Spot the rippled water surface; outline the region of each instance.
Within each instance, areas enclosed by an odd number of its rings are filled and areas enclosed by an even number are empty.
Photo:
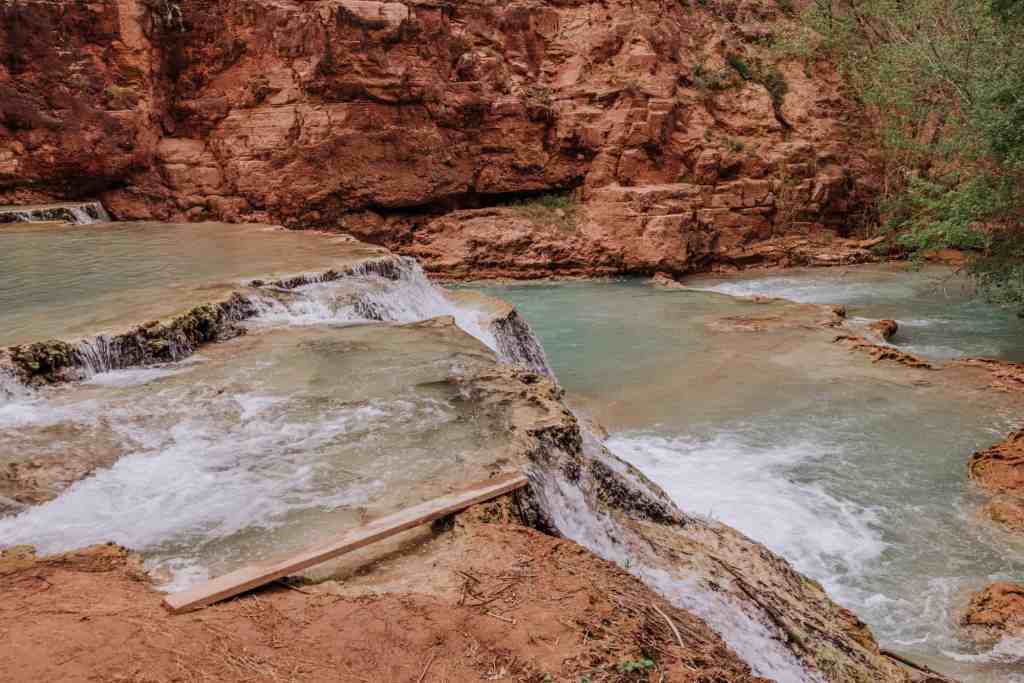
[[[796,269],[767,274],[753,272],[725,278],[701,276],[686,281],[690,287],[739,296],[759,295],[777,297],[799,302],[847,305],[851,316],[875,319],[896,319],[901,329],[891,342],[911,353],[941,359],[969,356],[988,356],[1024,361],[1024,320],[1003,308],[988,304],[974,295],[974,289],[969,279],[946,268],[937,266],[912,267],[898,263],[826,269]]]
[[[364,253],[366,248],[356,248],[341,239],[265,226],[215,223],[178,224],[129,222],[83,226],[19,223],[0,226],[0,347],[55,338],[62,339],[109,331],[177,313],[195,305],[212,301],[247,279],[327,270]]]
[[[485,478],[503,453],[498,428],[447,381],[493,363],[491,353],[474,339],[451,328],[433,330],[379,324],[342,327],[309,326],[264,330],[206,349],[201,356],[163,367],[98,374],[88,383],[0,404],[0,452],[18,457],[62,454],[71,458],[85,449],[104,449],[120,456],[113,466],[75,484],[55,500],[0,521],[1,544],[30,543],[46,554],[111,540],[142,552],[157,577],[172,580],[172,589],[261,559],[304,548],[361,522],[366,515],[379,516],[434,497],[447,486]]]
[[[982,391],[956,390],[907,369],[872,365],[866,358],[828,343],[828,333],[786,328],[755,333],[724,329],[714,323],[722,318],[781,315],[781,304],[757,304],[721,294],[758,294],[848,304],[852,316],[897,318],[907,324],[908,340],[948,349],[945,355],[986,352],[1019,355],[1018,321],[1004,312],[958,296],[951,301],[929,278],[940,274],[833,270],[776,277],[690,283],[717,291],[659,290],[637,281],[489,286],[485,291],[513,302],[542,338],[552,366],[575,403],[611,428],[610,448],[657,480],[685,510],[721,519],[782,554],[870,624],[884,646],[971,681],[1005,681],[1024,672],[1019,655],[973,651],[957,640],[953,622],[968,593],[996,579],[1020,579],[1024,571],[1024,545],[974,520],[980,499],[966,480],[965,463],[972,450],[992,443],[1014,424],[1019,415],[998,396]],[[939,335],[918,337],[918,330],[942,329]]]

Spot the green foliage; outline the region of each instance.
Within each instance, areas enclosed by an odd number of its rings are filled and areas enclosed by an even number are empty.
[[[877,114],[882,124],[881,141],[886,167],[886,193],[882,206],[890,227],[900,231],[899,243],[914,252],[946,247],[973,249],[979,255],[971,268],[985,292],[1002,301],[1024,301],[1020,264],[1024,264],[1024,252],[1017,245],[1024,228],[1024,0],[815,0],[802,18],[804,30],[815,34],[818,46],[836,58],[860,100]]]
[[[788,85],[784,76],[778,68],[774,66],[772,66],[758,70],[755,80],[765,87],[769,94],[775,107],[780,107],[788,90]]]
[[[567,232],[575,231],[577,216],[577,203],[570,193],[551,193],[527,199],[510,202],[509,206],[522,216],[538,224],[554,227]]]
[[[650,669],[654,668],[655,664],[653,660],[647,658],[643,658],[638,660],[627,660],[620,663],[617,668],[620,673],[628,674],[629,673],[640,673],[645,672]]]
[[[744,60],[738,54],[729,54],[726,58],[727,63],[746,81],[752,80],[753,74],[750,68]]]

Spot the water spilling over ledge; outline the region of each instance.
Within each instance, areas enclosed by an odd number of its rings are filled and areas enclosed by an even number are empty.
[[[0,206],[0,224],[25,223],[49,223],[54,222],[78,225],[88,225],[96,223],[109,222],[110,217],[101,203],[96,201],[74,203],[70,202],[34,205],[10,206]]]
[[[551,380],[543,348],[514,308],[488,297],[446,293],[430,283],[414,261],[350,243],[347,262],[311,248],[329,267],[285,272],[294,255],[275,252],[268,275],[252,276],[253,265],[216,255],[234,275],[207,286],[194,279],[180,289],[169,279],[173,298],[207,301],[152,324],[72,342],[16,346],[10,353],[10,368],[31,385],[72,378],[87,381],[26,392],[20,384],[0,406],[0,434],[8,460],[0,494],[11,516],[0,521],[0,537],[57,551],[110,537],[144,551],[152,572],[178,586],[258,557],[314,542],[338,524],[406,504],[437,486],[511,468],[524,468],[533,482],[521,515],[533,526],[564,535],[634,573],[673,603],[703,617],[757,673],[782,681],[906,680],[897,665],[879,653],[869,633],[821,589],[777,556],[728,527],[681,511],[658,486],[613,454],[562,402],[563,390]],[[135,311],[154,304],[130,289],[126,294]],[[248,237],[293,239],[290,233],[248,230]],[[323,250],[342,248],[325,236],[308,236]],[[140,247],[123,240],[127,253],[138,255]]]

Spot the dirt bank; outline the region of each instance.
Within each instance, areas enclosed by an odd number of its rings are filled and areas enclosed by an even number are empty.
[[[573,544],[511,523],[481,521],[501,507],[501,503],[461,515],[451,528],[391,561],[398,568],[320,587],[273,587],[192,614],[169,616],[130,554],[114,546],[95,547],[56,557],[36,558],[23,551],[7,551],[0,560],[0,667],[20,681],[407,681],[411,682],[503,680],[522,681],[762,681],[702,621],[666,602],[630,575]],[[404,584],[386,585],[395,570],[405,574]]]

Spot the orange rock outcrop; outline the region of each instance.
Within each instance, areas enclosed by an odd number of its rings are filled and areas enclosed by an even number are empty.
[[[830,63],[786,60],[768,45],[792,27],[792,19],[772,0],[667,1],[529,0],[509,3],[349,0],[99,0],[86,4],[53,0],[0,6],[0,203],[97,196],[120,219],[275,221],[291,226],[336,229],[422,257],[435,270],[489,265],[494,274],[688,271],[717,263],[741,265],[811,260],[837,236],[846,237],[868,217],[876,179],[865,124]],[[552,192],[572,195],[569,209],[526,211],[516,206]],[[757,249],[781,236],[814,245],[809,256],[796,247]],[[865,248],[839,262],[872,258]]]

